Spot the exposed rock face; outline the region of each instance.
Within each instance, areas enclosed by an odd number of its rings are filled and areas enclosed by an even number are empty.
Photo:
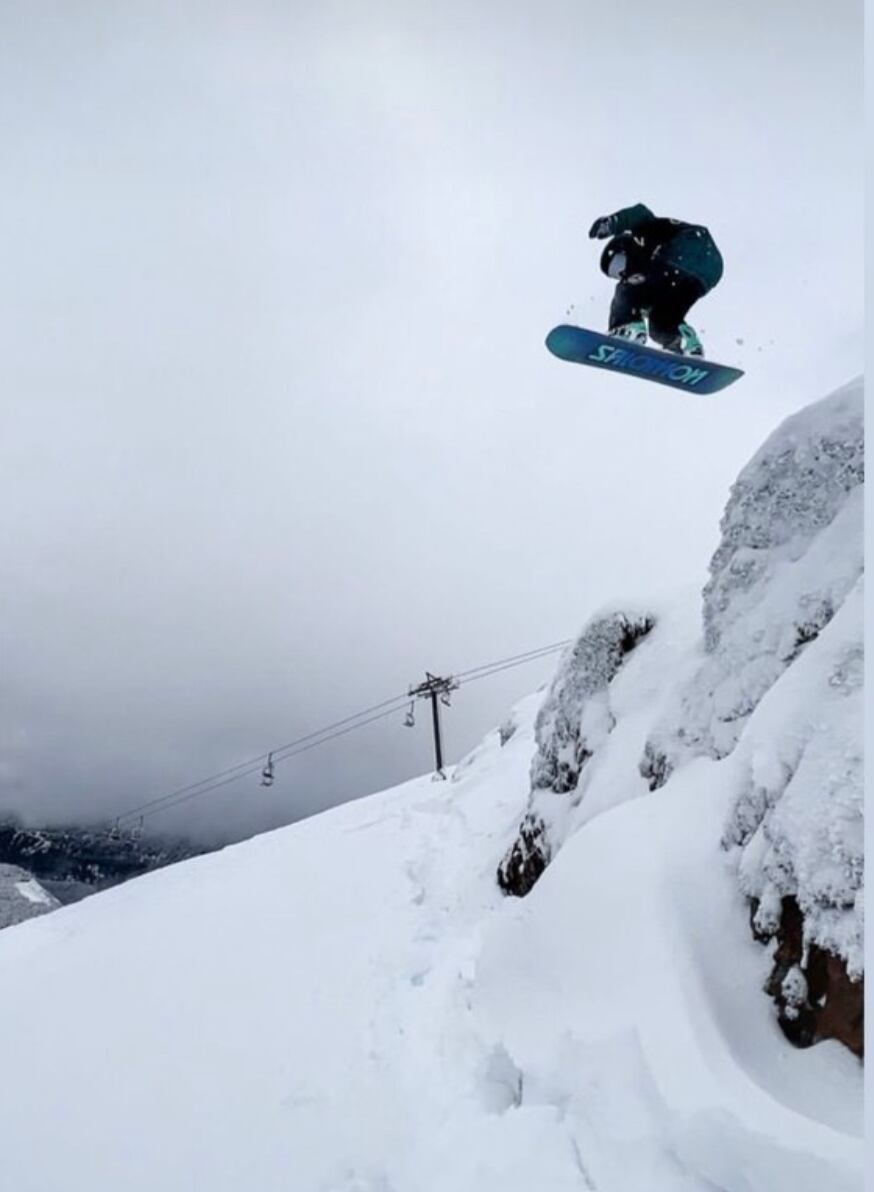
[[[805,1047],[830,1038],[841,1042],[862,1059],[864,1052],[864,978],[851,979],[844,961],[838,956],[804,940],[804,917],[796,899],[788,897],[781,900],[780,916],[775,933],[778,939],[773,968],[765,989],[777,1004],[780,1025],[787,1037],[798,1046]],[[763,943],[769,938],[761,934],[756,924],[757,900],[752,900],[752,930]]]
[[[545,869],[552,855],[544,821],[537,815],[530,813],[523,818],[516,839],[498,868],[498,880],[501,887],[506,893],[521,897],[529,893]]]
[[[529,809],[520,826],[518,837],[498,867],[498,881],[504,891],[521,897],[529,892],[551,859],[562,838],[568,812],[581,798],[579,786],[583,768],[612,730],[615,722],[610,707],[609,686],[636,645],[652,630],[655,622],[651,614],[617,612],[592,619],[563,660],[539,713],[536,724],[537,751],[532,764]]]
[[[0,863],[0,929],[23,922],[28,919],[51,911],[61,904],[40,885],[31,874],[17,866]]]

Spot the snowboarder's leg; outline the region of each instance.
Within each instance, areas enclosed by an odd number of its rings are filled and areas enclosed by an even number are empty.
[[[703,348],[695,330],[685,320],[691,307],[706,291],[701,282],[694,278],[674,273],[664,276],[654,288],[649,313],[649,324],[650,336],[666,350],[693,355],[703,355]]]
[[[620,281],[616,288],[609,315],[608,334],[630,339],[635,342],[646,343],[647,329],[643,314],[642,300],[644,295],[641,287],[633,286]]]

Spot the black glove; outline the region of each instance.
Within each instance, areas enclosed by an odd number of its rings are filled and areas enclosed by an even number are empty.
[[[611,216],[597,218],[588,232],[589,238],[602,239],[610,237],[613,233],[613,220]]]

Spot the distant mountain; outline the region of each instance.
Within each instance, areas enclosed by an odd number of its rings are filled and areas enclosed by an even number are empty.
[[[8,820],[0,823],[0,864],[17,866],[34,876],[61,904],[69,903],[147,872],[209,851],[186,840],[175,838],[141,838],[136,833],[122,832],[108,828],[90,828],[74,826],[27,828]]]

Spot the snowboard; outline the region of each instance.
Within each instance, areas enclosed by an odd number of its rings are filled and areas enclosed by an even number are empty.
[[[546,337],[546,345],[550,352],[561,359],[651,380],[678,389],[706,395],[720,391],[744,375],[743,370],[713,362],[702,357],[688,356],[653,348],[576,326],[566,324],[555,327]]]

